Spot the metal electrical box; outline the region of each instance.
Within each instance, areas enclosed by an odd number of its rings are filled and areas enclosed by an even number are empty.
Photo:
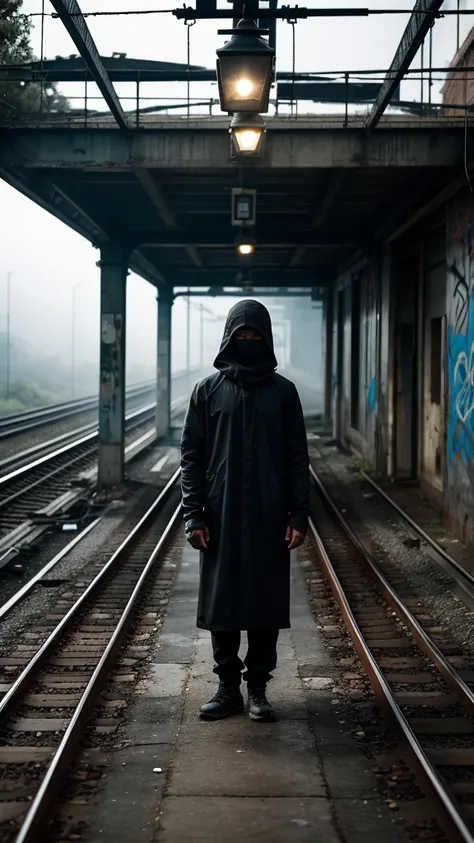
[[[246,227],[255,225],[256,221],[256,189],[232,188],[232,200],[231,221],[233,226],[244,226]]]

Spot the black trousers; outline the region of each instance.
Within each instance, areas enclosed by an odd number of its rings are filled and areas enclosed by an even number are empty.
[[[214,671],[222,680],[240,683],[242,671],[246,668],[243,678],[248,682],[268,682],[271,678],[271,671],[275,669],[277,662],[277,652],[276,648],[279,633],[279,629],[256,629],[247,631],[248,645],[247,653],[243,662],[238,656],[241,638],[241,631],[211,631],[212,644],[215,663]]]

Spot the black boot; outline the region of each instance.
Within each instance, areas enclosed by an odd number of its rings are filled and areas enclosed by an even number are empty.
[[[272,722],[275,718],[275,714],[274,710],[266,697],[266,683],[248,684],[248,690],[249,712],[250,719],[262,722]]]
[[[231,715],[242,713],[244,706],[243,699],[238,682],[220,681],[218,690],[215,696],[200,708],[200,719],[213,720],[223,719]]]

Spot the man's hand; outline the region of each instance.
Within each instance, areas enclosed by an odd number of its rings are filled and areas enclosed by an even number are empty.
[[[304,542],[305,534],[294,528],[288,526],[285,537],[285,541],[289,542],[288,549],[291,550],[295,549],[301,546]]]
[[[207,550],[210,536],[208,528],[207,527],[203,529],[198,529],[192,530],[186,534],[187,540],[194,549],[202,550]]]

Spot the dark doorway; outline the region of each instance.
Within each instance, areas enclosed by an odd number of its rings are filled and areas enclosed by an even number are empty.
[[[396,313],[395,386],[395,422],[396,426],[395,445],[395,473],[398,478],[417,478],[418,468],[417,450],[418,446],[417,379],[417,349],[419,258],[416,253],[399,264],[397,291],[398,297]]]
[[[344,427],[343,413],[344,367],[344,327],[345,315],[344,311],[345,303],[344,289],[338,292],[337,301],[337,357],[336,380],[336,430],[337,438],[341,441]]]
[[[351,288],[351,426],[358,429],[360,420],[360,364],[359,360],[360,356],[361,318],[361,296],[360,289],[361,285],[359,276],[353,276]]]

